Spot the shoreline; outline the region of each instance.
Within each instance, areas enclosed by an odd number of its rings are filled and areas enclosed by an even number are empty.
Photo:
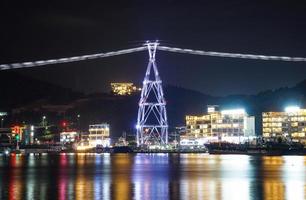
[[[5,153],[0,153],[0,156],[6,156],[8,157],[12,155],[39,155],[46,154],[51,155],[72,154],[124,154],[196,154],[217,155],[238,155],[259,156],[306,156],[306,152],[296,152],[292,153],[284,152],[286,153],[274,152],[264,152],[260,153],[246,152],[240,152],[226,151],[228,152],[223,151],[207,152],[193,151],[195,152],[177,151],[158,151],[160,152],[154,151],[145,151],[125,152],[105,152],[85,151],[61,151],[57,152],[47,151],[26,152],[22,151],[18,152],[12,151],[13,152]]]

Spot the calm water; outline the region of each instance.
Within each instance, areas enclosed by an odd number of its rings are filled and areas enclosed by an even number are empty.
[[[306,157],[300,156],[266,157],[258,157],[239,155],[176,154],[84,154],[71,154],[47,155],[33,156],[35,155],[22,156],[0,157],[0,199],[106,199],[188,199],[232,199],[236,200],[261,199],[290,199],[295,200],[306,199]]]

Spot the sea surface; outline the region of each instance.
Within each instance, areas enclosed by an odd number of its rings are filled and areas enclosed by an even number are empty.
[[[306,199],[306,156],[263,156],[229,155],[185,154],[66,154],[56,155],[22,155],[0,156],[0,199],[23,199],[27,200],[38,199],[83,199],[87,200],[94,199],[116,199],[120,200],[133,199],[141,200],[148,199],[160,200],[165,199],[179,199],[246,200],[253,199],[280,200],[284,199],[293,200],[301,200]]]

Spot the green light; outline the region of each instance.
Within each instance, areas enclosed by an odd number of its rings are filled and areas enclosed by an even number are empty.
[[[15,137],[18,142],[20,138],[19,134],[18,133]]]

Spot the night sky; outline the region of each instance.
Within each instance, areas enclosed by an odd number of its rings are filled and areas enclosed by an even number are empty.
[[[252,1],[234,0],[212,1],[177,1],[173,0],[153,1],[76,1],[67,1],[13,1],[0,3],[0,20],[1,24],[0,39],[0,63],[6,63],[39,60],[111,51],[139,46],[147,40],[159,39],[163,45],[212,51],[289,56],[297,56],[306,57],[306,4],[301,1]],[[306,63],[296,63],[273,61],[260,61],[225,58],[218,58],[162,52],[158,52],[157,57],[158,66],[164,83],[197,90],[207,94],[223,96],[230,94],[253,94],[265,90],[288,86],[292,86],[306,78]],[[97,60],[27,69],[14,70],[18,73],[48,81],[69,88],[88,93],[109,91],[109,82],[129,81],[140,85],[143,79],[148,57],[146,52],[137,53]]]

